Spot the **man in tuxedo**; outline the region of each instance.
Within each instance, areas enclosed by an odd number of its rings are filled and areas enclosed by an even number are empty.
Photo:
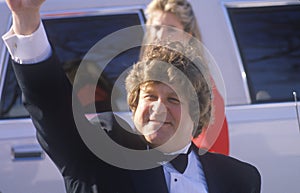
[[[122,119],[113,113],[107,113],[99,115],[94,124],[87,120],[85,115],[79,111],[77,98],[72,97],[72,92],[76,91],[70,83],[47,39],[39,13],[43,0],[6,0],[13,15],[13,24],[11,29],[3,38],[11,55],[16,76],[23,93],[25,106],[29,112],[36,128],[38,141],[59,169],[64,179],[67,192],[142,193],[180,193],[184,192],[199,193],[260,193],[260,172],[253,166],[225,155],[203,152],[192,143],[191,139],[201,133],[201,129],[209,124],[211,118],[212,104],[211,87],[207,69],[193,53],[193,48],[187,48],[183,44],[175,42],[169,44],[147,46],[146,55],[141,61],[137,62],[129,72],[125,82],[129,104],[135,128],[133,129]]]

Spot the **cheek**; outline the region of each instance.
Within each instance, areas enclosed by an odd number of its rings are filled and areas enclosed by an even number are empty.
[[[149,110],[149,109],[148,105],[142,102],[139,102],[137,106],[136,110],[133,115],[134,120],[135,124],[141,124],[145,121],[144,120],[148,114]]]
[[[177,124],[182,120],[185,112],[181,112],[181,108],[180,107],[177,107],[170,109],[169,113],[170,111],[171,113],[173,118],[176,120]]]
[[[173,116],[176,120],[177,126],[181,125],[179,126],[181,126],[187,123],[190,123],[192,119],[191,118],[190,113],[188,109],[189,108],[183,108],[185,107],[181,108],[180,108],[174,111]]]
[[[187,109],[183,111],[182,121],[185,126],[186,128],[187,126],[187,133],[191,134],[191,136],[194,128],[194,123],[190,115],[190,113],[188,109]]]

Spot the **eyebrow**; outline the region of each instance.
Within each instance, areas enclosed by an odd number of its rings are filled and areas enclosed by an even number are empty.
[[[152,87],[150,86],[152,85],[149,85],[141,87],[141,89],[140,90],[146,93],[156,92],[156,90]],[[172,91],[167,93],[168,95],[173,96],[177,96],[175,97],[180,98],[178,94],[171,88]]]

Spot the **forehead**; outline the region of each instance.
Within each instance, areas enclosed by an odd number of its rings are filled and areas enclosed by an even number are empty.
[[[163,25],[175,27],[181,29],[183,29],[183,25],[182,24],[176,15],[170,12],[166,12],[158,10],[155,10],[151,15],[151,17],[148,24],[155,25]]]
[[[143,84],[140,85],[140,88],[141,92],[150,93],[157,93],[169,95],[175,95],[173,96],[181,95],[178,91],[174,90],[174,87],[170,85],[168,85],[164,83],[152,81],[151,82],[147,82]]]

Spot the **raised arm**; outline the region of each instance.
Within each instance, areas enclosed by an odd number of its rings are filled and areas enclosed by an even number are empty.
[[[13,30],[16,34],[23,35],[29,35],[31,34],[38,29],[40,22],[40,8],[42,4],[45,0],[6,0],[7,4],[10,9],[12,13],[13,19]]]
[[[51,47],[48,40],[46,33],[42,24],[41,23],[40,8],[44,0],[6,0],[7,4],[11,11],[13,20],[12,26],[10,30],[5,34],[2,37],[10,54],[12,59],[18,63],[25,64],[31,64],[43,61],[47,59],[51,54]]]
[[[75,165],[71,160],[76,160],[76,164],[80,165],[82,158],[92,157],[80,137],[77,130],[73,115],[72,102],[72,87],[61,65],[54,52],[49,51],[50,54],[42,58],[40,54],[44,55],[47,51],[45,48],[49,43],[42,25],[39,11],[44,0],[5,0],[11,10],[13,17],[13,25],[11,30],[3,38],[12,56],[15,74],[23,94],[23,101],[26,108],[30,114],[37,131],[37,138],[44,149],[55,163],[60,169],[64,168],[65,175],[69,174],[68,172],[76,173],[72,166],[70,169],[68,164]],[[83,122],[85,122],[84,116],[82,116]]]

